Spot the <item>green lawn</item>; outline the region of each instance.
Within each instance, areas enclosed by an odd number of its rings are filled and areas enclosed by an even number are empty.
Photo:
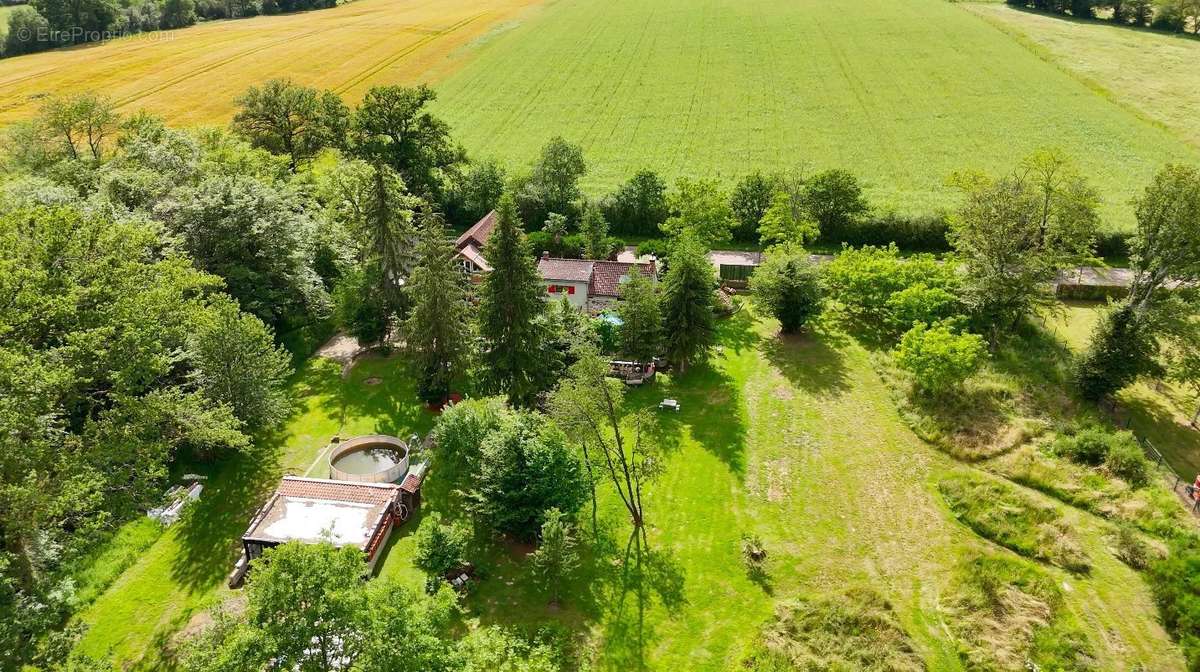
[[[479,43],[462,68],[438,85],[437,111],[450,121],[456,135],[476,156],[494,156],[515,165],[530,161],[548,138],[559,134],[582,145],[592,169],[585,182],[593,191],[608,187],[646,166],[675,175],[714,175],[730,180],[755,169],[782,169],[800,165],[848,168],[864,178],[875,201],[906,211],[923,211],[952,204],[953,194],[943,183],[950,172],[968,168],[1007,170],[1035,147],[1054,145],[1073,153],[1106,200],[1104,212],[1115,225],[1131,226],[1130,199],[1160,164],[1171,159],[1200,162],[1196,149],[1083,84],[971,11],[947,0],[571,0],[552,3],[517,26]]]
[[[981,552],[1007,553],[955,521],[936,490],[939,480],[968,468],[918,439],[901,418],[866,349],[829,327],[807,337],[779,337],[776,324],[745,310],[721,324],[721,349],[709,365],[631,393],[631,404],[653,407],[664,395],[681,400],[682,413],[657,413],[649,434],[668,450],[664,473],[648,492],[649,549],[626,547],[629,529],[618,503],[602,490],[600,542],[593,542],[586,514],[584,564],[561,607],[550,607],[535,586],[521,547],[482,537],[476,545],[482,580],[466,602],[468,612],[482,624],[563,627],[595,648],[597,669],[727,670],[738,665],[780,598],[840,594],[853,585],[873,588],[889,600],[931,670],[961,670],[941,605],[960,561]],[[222,585],[246,519],[282,471],[323,475],[322,452],[330,436],[382,431],[403,435],[429,429],[432,419],[416,402],[409,377],[396,359],[370,358],[342,378],[337,364],[314,359],[301,370],[293,386],[302,406],[281,435],[263,443],[264,454],[230,463],[214,475],[195,515],[169,530],[80,617],[93,626],[81,644],[82,650],[156,670],[158,650],[202,611],[230,594]],[[1076,576],[1050,566],[1042,567],[1065,591],[1068,609],[1082,625],[1105,670],[1183,670],[1183,661],[1160,627],[1148,589],[1138,575],[1110,556],[1103,520],[1026,489],[1027,496],[1058,507],[1095,565],[1090,575]],[[420,586],[424,578],[412,567],[413,533],[430,511],[461,518],[451,475],[435,469],[426,484],[424,507],[389,543],[378,573]],[[743,532],[760,535],[770,555],[767,581],[752,581],[742,567],[739,540]]]
[[[278,435],[261,439],[255,453],[228,461],[219,468],[191,465],[187,468],[210,475],[203,496],[186,517],[159,537],[113,584],[77,617],[90,627],[78,647],[93,656],[106,656],[120,664],[140,663],[149,670],[158,666],[158,652],[173,633],[186,626],[193,616],[227,596],[224,580],[238,555],[237,541],[253,513],[283,474],[319,473],[323,451],[332,436],[382,432],[406,436],[413,432],[426,433],[433,419],[416,400],[411,378],[396,358],[367,357],[343,380],[340,365],[324,359],[311,359],[297,373],[290,388],[300,401],[297,413]],[[103,567],[113,562],[103,558],[122,555],[123,544],[115,543],[84,575],[103,575]],[[378,379],[378,384],[366,384],[367,378]]]
[[[681,400],[680,414],[658,414],[652,436],[670,449],[666,471],[648,495],[651,555],[645,562],[672,579],[640,584],[620,574],[628,529],[616,502],[602,501],[603,548],[589,553],[563,607],[550,608],[533,583],[522,549],[481,539],[478,558],[486,576],[466,604],[480,622],[533,626],[556,623],[583,633],[597,649],[599,669],[722,670],[736,668],[780,597],[833,595],[853,585],[872,587],[889,599],[932,670],[961,670],[939,604],[958,562],[982,550],[998,550],[954,521],[936,491],[938,480],[963,467],[921,441],[905,426],[863,348],[833,331],[809,338],[779,338],[776,323],[756,319],[747,310],[722,326],[723,352],[704,368],[632,393],[632,403],[652,405],[665,396]],[[1137,575],[1108,554],[1102,520],[1026,490],[1029,497],[1058,506],[1097,565],[1086,578],[1046,567],[1056,581],[1068,584],[1068,607],[1084,626],[1106,669],[1127,670],[1140,661],[1146,669],[1181,670],[1184,662],[1159,627],[1148,589]],[[743,533],[759,534],[770,554],[769,580],[763,585],[747,578],[741,562],[739,540]],[[411,526],[391,544],[380,572],[419,585],[422,577],[411,566]],[[427,485],[424,511],[460,515],[436,470]]]

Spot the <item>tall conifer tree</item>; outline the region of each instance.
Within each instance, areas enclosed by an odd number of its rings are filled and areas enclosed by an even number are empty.
[[[546,310],[540,276],[526,240],[512,195],[504,194],[497,207],[497,222],[483,253],[493,270],[485,276],[480,288],[479,321],[480,334],[486,342],[482,355],[485,386],[493,392],[505,394],[513,405],[528,406],[542,389],[546,376],[546,364],[544,360],[545,322],[542,318]]]

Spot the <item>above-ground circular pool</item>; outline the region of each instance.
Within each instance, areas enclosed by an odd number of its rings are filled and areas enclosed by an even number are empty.
[[[397,482],[407,473],[409,465],[408,449],[405,443],[396,437],[384,435],[370,435],[351,438],[334,448],[329,457],[330,477],[335,480],[380,483]]]

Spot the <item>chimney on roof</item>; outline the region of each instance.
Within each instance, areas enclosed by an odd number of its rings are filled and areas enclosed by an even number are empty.
[[[544,260],[548,260],[550,259],[550,255],[549,251],[545,250],[543,250],[541,258]]]

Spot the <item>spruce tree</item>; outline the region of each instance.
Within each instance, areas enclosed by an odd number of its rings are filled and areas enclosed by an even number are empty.
[[[435,402],[444,399],[449,393],[453,378],[464,368],[471,341],[465,274],[455,261],[455,252],[441,217],[425,209],[422,213],[422,228],[417,250],[418,265],[412,271],[408,288],[413,307],[404,329],[406,347],[418,367],[420,378],[419,393],[426,401]]]
[[[542,282],[523,232],[512,195],[504,194],[497,207],[497,223],[484,249],[484,255],[493,269],[483,280],[479,293],[479,331],[486,343],[482,354],[484,385],[493,393],[505,394],[512,405],[529,406],[546,382],[546,363],[543,356],[546,326],[542,318],[546,310],[542,295]]]
[[[662,308],[664,321],[664,344],[667,357],[683,373],[689,364],[702,359],[712,345],[715,337],[715,319],[713,309],[713,292],[716,282],[713,268],[701,243],[690,231],[685,231],[678,239],[669,258],[670,267],[663,282]]]
[[[634,266],[628,273],[628,279],[621,287],[621,300],[617,308],[617,313],[622,322],[620,329],[620,345],[622,353],[637,361],[648,362],[659,354],[662,338],[662,312],[654,283]]]

